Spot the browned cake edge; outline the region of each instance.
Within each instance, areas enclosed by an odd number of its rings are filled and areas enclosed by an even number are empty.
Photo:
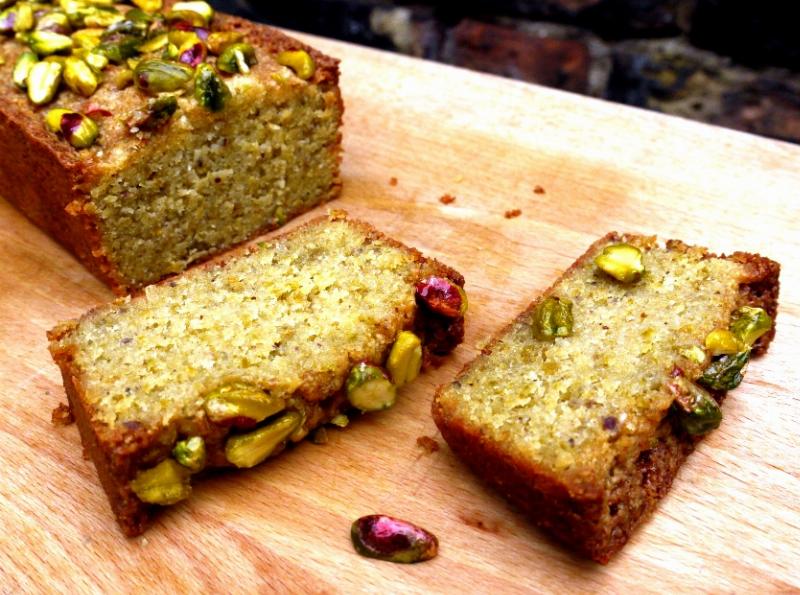
[[[147,428],[137,424],[130,424],[125,428],[112,428],[93,420],[93,406],[86,401],[81,381],[83,373],[76,363],[72,349],[60,349],[54,344],[73,332],[80,321],[71,321],[59,325],[47,333],[53,359],[60,368],[71,411],[77,423],[85,453],[92,459],[120,527],[127,536],[138,536],[145,530],[158,507],[145,504],[138,499],[128,485],[137,471],[168,454],[177,431],[187,432],[204,437],[209,454],[209,466],[225,466],[224,441],[230,428],[221,428],[205,420],[190,427],[177,422],[167,427]],[[417,308],[410,328],[423,340],[423,366],[437,365],[439,359],[462,342],[464,330],[464,318],[445,320]],[[430,274],[446,277],[463,288],[464,278],[460,273],[432,258],[426,258],[417,250],[386,236],[367,223],[346,218],[342,211],[337,211],[329,216],[316,218],[295,229],[273,239],[278,240],[301,232],[305,228],[327,220],[343,221],[364,231],[371,241],[380,241],[405,251],[419,264],[420,277]],[[309,421],[309,430],[326,422],[341,409],[346,400],[344,390],[320,397],[321,379],[311,376],[298,392],[313,399],[319,406],[314,419]],[[230,259],[256,250],[258,246],[242,246],[226,254],[224,260],[205,263],[192,269],[192,273],[208,268],[221,267]],[[96,308],[83,315],[82,319],[92,315]],[[142,294],[131,299],[146,299]]]
[[[667,492],[680,466],[700,439],[688,436],[675,425],[670,415],[665,418],[652,437],[651,448],[642,451],[632,468],[622,470],[624,479],[609,496],[609,504],[617,507],[612,526],[603,523],[605,495],[604,486],[571,483],[540,468],[532,462],[514,456],[475,427],[469,427],[460,420],[450,416],[438,400],[445,385],[437,389],[432,406],[432,414],[435,422],[449,446],[478,476],[497,490],[537,525],[547,530],[558,540],[596,561],[604,564],[626,543],[633,531],[654,509],[657,503]],[[780,264],[762,256],[743,252],[736,252],[726,258],[746,265],[746,275],[740,286],[741,305],[761,306],[776,320],[778,301]],[[611,232],[596,242],[549,288],[514,320],[498,332],[482,351],[483,356],[490,354],[497,343],[518,321],[527,320],[533,310],[545,296],[552,292],[560,280],[585,263],[602,246],[621,239],[620,233]],[[754,356],[766,351],[775,334],[775,323],[771,330],[757,341],[753,349]],[[690,248],[679,241],[668,241],[669,249],[684,250]],[[463,367],[456,380],[462,377],[476,362],[477,358]],[[719,401],[725,393],[714,393]]]
[[[105,283],[118,295],[123,295],[135,289],[127,286],[106,254],[101,241],[97,217],[81,208],[73,208],[89,201],[91,186],[89,166],[77,158],[77,150],[45,130],[37,111],[27,104],[21,109],[9,103],[0,102],[0,184],[2,195],[31,221],[76,256],[88,270]],[[329,149],[341,163],[341,132],[343,104],[339,88],[339,61],[271,27],[222,13],[216,13],[213,31],[239,30],[270,53],[302,49],[312,56],[316,65],[315,73],[309,82],[336,91],[340,114],[339,133]],[[338,172],[330,189],[304,210],[291,213],[292,218],[320,204],[338,197],[342,187]],[[251,234],[251,238],[276,228],[281,224],[268,223]]]

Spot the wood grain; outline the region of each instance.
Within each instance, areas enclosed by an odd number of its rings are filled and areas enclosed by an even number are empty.
[[[306,39],[341,60],[346,103],[344,195],[335,205],[464,272],[471,301],[466,342],[446,364],[404,389],[398,406],[385,414],[365,417],[343,431],[331,431],[327,446],[304,445],[251,471],[221,474],[198,485],[191,500],[162,515],[146,536],[128,541],[118,532],[91,463],[83,459],[76,427],[53,428],[49,412],[64,399],[59,375],[46,350],[45,330],[111,297],[75,260],[0,200],[0,375],[0,516],[0,592],[35,591],[418,592],[755,592],[800,591],[800,437],[798,350],[800,343],[800,148],[651,113],[321,39]],[[439,437],[428,412],[433,391],[475,355],[480,344],[541,291],[598,236],[612,229],[675,237],[725,253],[737,249],[763,253],[784,263],[778,332],[769,354],[751,365],[745,383],[725,401],[725,421],[690,458],[655,515],[607,567],[577,559],[554,544],[472,476],[445,446],[431,455],[416,446],[417,436]],[[419,522],[439,536],[442,550],[435,561],[409,567],[361,559],[349,547],[348,528],[354,518],[377,511]],[[438,201],[445,192],[457,197],[450,205]],[[522,210],[518,218],[503,217],[511,209]]]

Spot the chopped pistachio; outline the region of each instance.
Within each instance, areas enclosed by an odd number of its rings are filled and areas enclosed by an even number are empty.
[[[734,312],[733,319],[730,325],[730,331],[746,345],[751,346],[762,336],[772,328],[772,319],[763,308],[749,306],[745,306],[738,309]]]
[[[36,24],[36,30],[45,31],[50,31],[62,34],[69,34],[71,29],[70,23],[67,15],[61,12],[54,11],[45,14],[40,17]]]
[[[626,243],[619,243],[605,247],[599,255],[594,260],[595,264],[606,273],[619,281],[623,283],[632,283],[638,281],[642,276],[645,271],[642,252],[636,247]]]
[[[27,85],[26,82],[31,69],[38,61],[36,54],[31,51],[24,51],[18,58],[14,67],[12,76],[14,84],[21,89],[25,89]]]
[[[222,110],[231,96],[231,92],[227,85],[216,72],[211,65],[203,63],[198,65],[195,76],[195,86],[194,95],[199,104],[211,111],[216,112]]]
[[[104,29],[100,28],[85,28],[72,33],[71,38],[75,47],[88,50],[91,50],[100,45]]]
[[[398,335],[392,347],[386,364],[393,382],[397,387],[401,387],[407,383],[413,381],[418,375],[421,369],[422,355],[421,339],[410,331],[401,331]]]
[[[87,63],[80,59],[75,57],[68,57],[65,62],[63,77],[67,86],[74,92],[84,96],[91,96],[95,91],[98,85],[98,80],[94,72]]]
[[[179,55],[179,48],[175,44],[169,43],[164,47],[164,50],[162,54],[162,58],[166,60],[176,60]]]
[[[675,404],[679,421],[686,432],[693,436],[703,435],[718,427],[722,418],[721,409],[715,399],[705,390],[681,376],[673,381],[678,384],[680,394],[676,397]]]
[[[360,411],[375,411],[389,408],[395,403],[397,390],[383,370],[376,366],[361,362],[352,367],[346,382],[346,391],[349,402]]]
[[[60,134],[74,147],[80,149],[86,148],[93,145],[99,133],[98,128],[94,121],[89,117],[73,111],[59,108],[49,110],[45,117],[45,121],[49,129],[56,134]]]
[[[235,43],[226,47],[219,57],[217,62],[217,66],[221,71],[229,73],[240,73],[245,74],[250,72],[250,67],[257,63],[255,51],[252,45],[244,43]]]
[[[191,493],[190,478],[190,471],[172,459],[167,459],[152,468],[139,472],[130,484],[131,489],[141,501],[152,504],[165,505],[172,505],[188,497]]]
[[[137,56],[139,53],[138,47],[140,43],[140,39],[134,36],[125,36],[120,39],[112,41],[105,41],[95,48],[95,51],[102,53],[112,62],[119,65],[129,58]]]
[[[34,28],[35,20],[33,9],[30,3],[19,2],[12,10],[14,11],[14,18],[12,28],[14,32],[21,33],[27,32]]]
[[[148,13],[152,13],[160,11],[163,7],[163,0],[132,0],[133,4],[140,9]]]
[[[292,411],[283,415],[273,422],[250,433],[231,436],[227,441],[225,447],[226,459],[235,466],[242,468],[250,468],[260,463],[270,456],[297,428],[302,423],[302,418],[299,413]]]
[[[35,64],[31,67],[26,81],[28,96],[31,102],[37,105],[43,105],[49,103],[54,98],[62,79],[63,66],[56,62],[46,62],[42,61]]]
[[[179,48],[188,44],[191,45],[197,43],[202,43],[202,40],[195,31],[189,31],[174,29],[169,31],[167,35],[169,43],[173,44],[179,47]]]
[[[34,31],[28,38],[28,42],[31,49],[40,56],[45,56],[66,51],[72,49],[73,45],[72,39],[68,36],[48,31]]]
[[[415,289],[415,301],[429,310],[448,318],[454,318],[463,317],[468,308],[468,301],[464,289],[449,279],[442,277],[432,276],[416,284]]]
[[[295,51],[285,51],[281,52],[276,56],[276,60],[279,64],[291,68],[299,78],[306,80],[310,79],[314,74],[316,66],[312,57],[305,50],[299,50]]]
[[[204,1],[190,1],[186,2],[176,2],[172,7],[171,16],[167,15],[169,19],[175,18],[179,20],[186,16],[185,13],[191,13],[199,15],[202,19],[199,25],[195,25],[195,21],[189,21],[196,26],[207,25],[212,19],[214,15],[214,11],[210,4]]]
[[[572,309],[572,302],[568,299],[551,296],[541,302],[534,311],[531,322],[532,332],[535,338],[545,341],[553,341],[558,337],[566,337],[572,335],[574,323]]]
[[[281,398],[268,393],[256,386],[242,382],[232,382],[216,389],[207,395],[205,401],[205,409],[209,419],[215,422],[223,422],[239,418],[245,418],[257,423],[285,409],[285,401]]]
[[[220,32],[213,32],[209,34],[206,43],[210,52],[215,55],[220,55],[227,46],[233,44],[240,42],[244,38],[244,34],[238,31],[222,31]]]
[[[134,80],[134,72],[127,68],[121,68],[114,74],[111,83],[118,89],[123,89],[133,84]]]
[[[178,51],[178,61],[192,67],[196,67],[205,60],[207,54],[207,50],[205,46],[201,41],[196,43],[187,43],[180,47]]]
[[[158,130],[166,124],[178,108],[178,103],[176,97],[172,95],[163,95],[149,101],[146,111],[130,124],[141,130],[152,131]]]
[[[731,355],[724,355],[714,360],[704,372],[698,381],[705,386],[714,390],[730,390],[735,388],[741,383],[751,351],[747,350],[740,353]]]
[[[205,443],[202,437],[198,436],[193,436],[187,439],[177,442],[173,449],[172,454],[177,462],[194,473],[201,471],[205,467],[206,461],[206,450]]]
[[[93,27],[108,27],[125,19],[126,18],[113,7],[98,7],[88,9],[81,11],[83,19],[84,26]]]
[[[103,53],[95,51],[91,51],[86,53],[85,57],[83,58],[88,65],[96,72],[101,72],[109,63],[108,57],[103,54]]]
[[[153,59],[155,60],[145,60],[139,63],[134,72],[134,81],[138,89],[151,94],[157,94],[163,92],[172,92],[184,88],[192,80],[193,69],[182,64]]]
[[[148,53],[157,51],[165,47],[169,42],[167,33],[163,33],[153,37],[142,43],[138,46],[138,50],[143,53]]]
[[[735,354],[744,350],[745,346],[743,342],[730,331],[725,329],[715,329],[708,334],[705,339],[705,346],[713,356],[728,354]]]
[[[706,362],[707,356],[705,349],[704,349],[698,345],[695,345],[681,349],[680,353],[685,357],[691,361],[699,365],[703,365]]]
[[[341,413],[336,415],[330,420],[330,424],[340,428],[346,428],[349,424],[349,419],[347,415]]]

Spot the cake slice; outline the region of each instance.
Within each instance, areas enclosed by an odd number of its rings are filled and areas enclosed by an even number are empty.
[[[723,393],[739,384],[749,356],[763,353],[774,335],[780,265],[760,256],[743,253],[720,257],[673,240],[660,247],[655,238],[611,233],[597,242],[549,289],[504,330],[448,385],[438,389],[431,411],[447,443],[474,471],[555,537],[602,564],[609,560],[667,491],[680,466],[702,435],[719,426]]]
[[[0,184],[2,196],[68,249],[118,294],[132,291],[280,225],[296,215],[339,195],[340,177],[342,101],[338,85],[338,62],[272,28],[215,12],[204,2],[137,2],[137,6],[159,8],[149,13],[130,5],[78,0],[35,4],[4,2],[0,25],[0,79]]]
[[[189,496],[194,474],[216,467],[253,467],[347,410],[376,411],[392,406],[399,387],[416,378],[421,366],[447,354],[462,341],[466,298],[461,274],[378,233],[368,225],[334,215],[311,222],[289,234],[233,254],[222,264],[208,263],[161,284],[148,286],[141,296],[123,298],[89,312],[79,320],[62,324],[49,333],[51,354],[61,370],[68,399],[86,451],[91,456],[123,532],[130,536],[141,534],[157,505],[171,505]]]

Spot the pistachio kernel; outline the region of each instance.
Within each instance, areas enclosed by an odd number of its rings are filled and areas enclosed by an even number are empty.
[[[127,36],[118,40],[112,41],[105,41],[96,47],[95,50],[103,54],[112,62],[119,65],[129,58],[136,57],[139,53],[138,47],[140,43],[140,39],[133,36]]]
[[[137,46],[140,53],[147,53],[154,52],[163,49],[169,42],[167,33],[162,33],[151,38]]]
[[[766,333],[771,330],[773,322],[771,318],[763,308],[748,306],[743,306],[736,310],[733,315],[733,320],[730,325],[730,331],[746,345],[751,346],[762,336]]]
[[[677,377],[672,380],[671,389],[677,394],[674,403],[680,424],[689,435],[696,436],[703,435],[719,427],[722,417],[722,411],[715,399],[705,390],[683,377]]]
[[[177,462],[194,473],[201,471],[205,467],[206,461],[206,449],[204,439],[199,436],[193,436],[185,440],[178,441],[172,451],[172,454]]]
[[[238,31],[224,31],[220,32],[213,32],[209,34],[206,43],[210,52],[215,55],[220,55],[227,46],[242,41],[244,38],[244,34]]]
[[[144,113],[138,114],[130,124],[140,130],[151,131],[158,130],[168,123],[169,120],[178,108],[177,98],[172,95],[162,95],[157,98],[149,100],[147,107]]]
[[[173,29],[167,33],[168,42],[179,47],[186,45],[191,45],[195,43],[202,43],[202,40],[194,30],[183,30]]]
[[[217,63],[217,67],[223,72],[235,74],[237,73],[246,74],[250,72],[250,67],[257,64],[255,50],[252,45],[244,43],[235,43],[226,47],[219,57]]]
[[[641,250],[627,243],[619,243],[605,247],[602,251],[594,260],[595,264],[604,272],[621,282],[626,284],[638,281],[642,276],[645,271],[643,260],[643,256]]]
[[[97,124],[90,118],[75,111],[56,108],[48,111],[45,117],[45,121],[49,129],[56,134],[60,134],[74,147],[78,149],[87,148],[93,144],[97,138],[99,132]]]
[[[76,31],[71,36],[74,46],[82,49],[91,50],[100,45],[104,29],[98,28],[89,28]]]
[[[24,33],[33,29],[35,23],[35,19],[32,7],[29,3],[18,3],[17,5],[6,10],[0,13],[0,33]]]
[[[397,387],[401,387],[407,383],[413,381],[419,374],[421,368],[422,356],[422,348],[420,338],[412,332],[408,331],[401,331],[398,335],[391,349],[387,362],[387,368],[391,376],[393,382]]]
[[[68,57],[65,62],[63,75],[64,81],[69,88],[76,93],[87,97],[92,95],[98,87],[98,80],[94,72],[85,61],[75,57]]]
[[[179,53],[179,49],[177,45],[169,43],[164,47],[164,51],[162,53],[162,58],[166,60],[177,60]]]
[[[27,85],[26,82],[31,69],[38,61],[36,54],[31,51],[24,51],[18,58],[14,67],[12,77],[14,84],[21,89],[25,89]]]
[[[314,74],[316,67],[313,58],[305,50],[299,50],[295,51],[285,51],[281,52],[276,56],[276,60],[280,65],[289,67],[298,77],[304,80],[310,79]]]
[[[406,521],[383,515],[369,515],[357,519],[351,526],[351,540],[357,553],[363,556],[398,563],[416,563],[432,559],[438,554],[438,540],[436,536],[422,528]]]
[[[186,65],[160,60],[144,60],[137,65],[134,74],[134,81],[138,89],[150,94],[157,94],[163,92],[172,92],[184,88],[192,78],[193,70]]]
[[[36,105],[43,105],[48,103],[54,98],[62,79],[63,67],[59,62],[38,62],[31,67],[26,81],[27,91],[30,101]]]
[[[207,55],[207,50],[205,45],[201,42],[191,43],[180,47],[178,51],[178,61],[185,64],[193,68],[204,62]]]
[[[190,471],[172,459],[167,459],[152,468],[139,472],[130,484],[132,490],[140,500],[147,503],[167,506],[188,498],[191,492],[190,477]]]
[[[94,71],[99,73],[109,65],[109,59],[104,54],[93,50],[94,51],[87,52],[83,59]]]
[[[545,341],[553,341],[557,338],[570,336],[573,331],[574,320],[572,310],[572,302],[565,298],[550,296],[543,300],[535,309],[531,320],[532,332],[535,338]]]
[[[349,424],[349,419],[347,415],[341,413],[336,415],[330,420],[330,424],[340,428],[346,428]]]
[[[730,390],[735,388],[742,382],[751,351],[747,350],[740,353],[729,355],[724,355],[714,360],[703,373],[698,381],[705,386],[713,390]]]
[[[449,318],[456,318],[464,316],[468,307],[467,295],[460,286],[446,278],[432,276],[425,280],[416,284],[415,289],[415,298],[418,304],[424,305],[428,309],[436,313]]]
[[[739,353],[745,349],[744,343],[730,331],[725,329],[715,329],[707,335],[704,343],[707,350],[714,356]]]
[[[681,349],[679,353],[689,360],[699,365],[703,365],[707,359],[707,354],[705,350],[698,345],[693,345]]]
[[[283,410],[286,405],[283,399],[268,393],[256,386],[242,382],[232,382],[216,389],[206,396],[204,406],[209,419],[217,423],[234,422],[242,420],[255,424]]]
[[[302,416],[298,413],[293,411],[283,415],[273,422],[250,433],[231,436],[227,441],[225,447],[225,456],[230,463],[240,468],[250,468],[262,462],[275,452],[278,447],[286,441],[302,422]]]
[[[126,19],[121,13],[111,6],[106,7],[104,6],[81,11],[83,18],[83,25],[89,27],[108,27]]]
[[[188,2],[177,2],[173,4],[171,12],[167,16],[168,20],[187,20],[195,26],[200,26],[207,25],[212,19],[214,15],[214,11],[209,3],[202,1],[190,1]],[[202,18],[198,23],[196,19],[191,18],[192,15],[198,15]]]
[[[361,362],[352,367],[346,382],[346,392],[349,403],[361,411],[376,411],[389,408],[395,404],[397,390],[383,370],[376,366]]]
[[[66,14],[59,12],[51,12],[43,15],[39,18],[36,24],[36,30],[43,31],[50,31],[66,35],[70,34],[71,28],[70,23]]]
[[[215,112],[220,111],[224,108],[231,96],[231,92],[227,85],[216,72],[212,66],[208,64],[203,63],[198,65],[195,76],[195,84],[194,95],[199,104],[209,110]]]
[[[121,68],[114,74],[111,81],[115,88],[119,89],[123,89],[133,84],[134,80],[134,75],[133,71],[127,68]]]
[[[73,43],[71,37],[49,31],[34,31],[28,38],[28,44],[33,51],[40,56],[45,56],[66,51],[72,49]]]
[[[163,7],[163,0],[132,0],[133,4],[140,9],[148,13],[152,13],[160,11]]]

